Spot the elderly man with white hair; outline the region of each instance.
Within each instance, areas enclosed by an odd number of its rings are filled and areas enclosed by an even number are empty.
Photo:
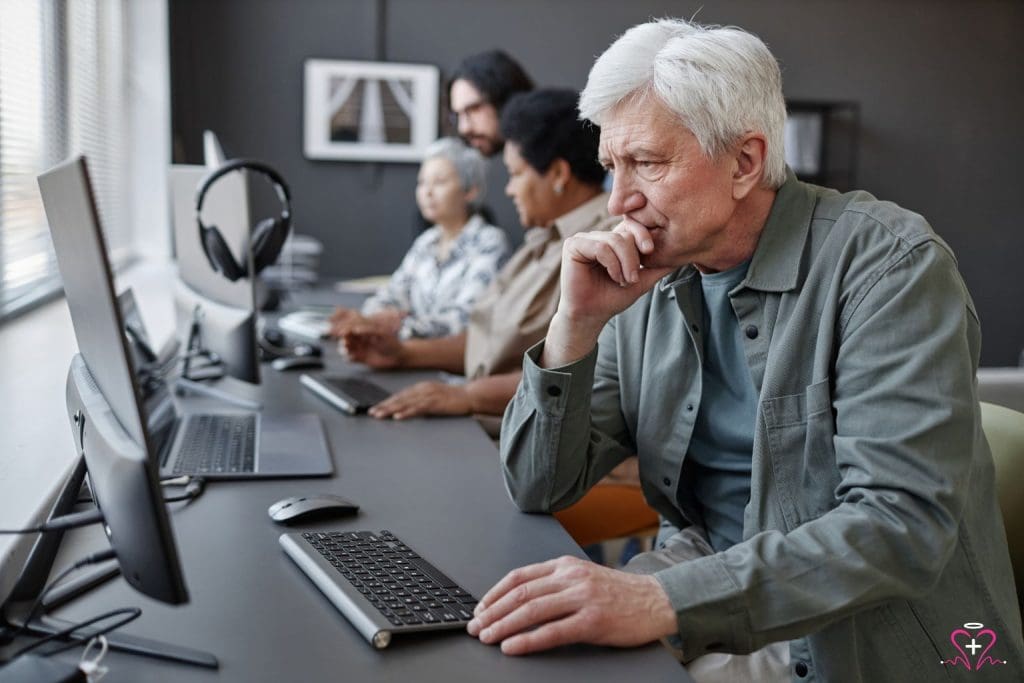
[[[976,311],[949,248],[920,216],[862,191],[845,194],[799,182],[785,166],[782,146],[785,110],[778,63],[760,39],[741,30],[663,19],[630,29],[595,62],[580,100],[581,116],[601,126],[600,159],[615,175],[608,211],[623,220],[613,232],[576,234],[564,245],[560,302],[545,339],[527,352],[521,384],[504,417],[500,446],[506,483],[514,502],[525,511],[551,511],[570,506],[623,459],[638,453],[644,494],[663,519],[657,546],[620,571],[565,557],[511,571],[483,597],[468,631],[514,655],[576,642],[635,647],[664,637],[699,680],[937,681],[959,668],[985,669],[986,680],[1019,680],[1024,662],[1020,617],[974,381],[981,341]],[[959,657],[957,629],[991,648]]]

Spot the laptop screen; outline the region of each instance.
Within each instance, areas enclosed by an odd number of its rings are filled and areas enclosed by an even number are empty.
[[[131,367],[140,394],[143,417],[154,451],[158,456],[164,452],[173,438],[176,413],[166,377],[167,368],[153,349],[152,342],[140,313],[132,290],[128,288],[118,295],[118,303],[132,360]]]

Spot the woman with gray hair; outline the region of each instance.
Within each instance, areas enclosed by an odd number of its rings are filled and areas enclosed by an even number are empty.
[[[509,246],[504,231],[485,222],[478,212],[485,189],[485,162],[480,153],[456,138],[441,138],[428,147],[417,178],[416,200],[423,217],[435,224],[418,237],[387,284],[364,303],[361,312],[339,307],[332,317],[332,334],[340,336],[354,327],[398,335],[402,338],[447,336],[461,332],[467,323],[469,312],[477,299],[490,284],[508,256]]]

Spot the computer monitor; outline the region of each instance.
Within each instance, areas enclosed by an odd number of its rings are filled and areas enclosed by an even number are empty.
[[[90,488],[104,519],[104,528],[126,580],[139,591],[165,603],[180,604],[189,600],[157,473],[157,463],[143,414],[140,390],[113,284],[113,280],[85,160],[79,156],[40,175],[38,180],[80,352],[72,361],[67,384],[67,406],[77,447],[84,453]]]
[[[195,210],[198,187],[209,171],[203,166],[172,165],[169,171],[169,179],[174,235],[174,251],[179,272],[174,294],[178,337],[183,345],[188,341],[197,307],[201,318],[200,333],[203,347],[221,359],[227,374],[239,380],[257,384],[261,380],[257,342],[257,307],[255,282],[248,277],[232,282],[212,268],[200,242]],[[221,178],[204,199],[203,218],[206,225],[216,225],[234,253],[251,259],[248,249],[250,233],[248,189],[244,173],[239,172]]]

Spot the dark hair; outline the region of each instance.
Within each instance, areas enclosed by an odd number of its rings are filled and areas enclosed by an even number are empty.
[[[533,90],[533,83],[522,67],[506,53],[500,50],[491,50],[466,57],[457,67],[449,83],[449,92],[455,80],[462,79],[469,82],[500,112],[508,99],[516,93]]]
[[[554,160],[560,158],[568,162],[573,176],[586,184],[600,186],[604,179],[605,171],[597,160],[600,129],[591,122],[578,120],[578,92],[567,89],[539,89],[531,92],[517,94],[508,101],[501,115],[500,127],[505,140],[516,144],[524,160],[540,173],[546,172]]]

